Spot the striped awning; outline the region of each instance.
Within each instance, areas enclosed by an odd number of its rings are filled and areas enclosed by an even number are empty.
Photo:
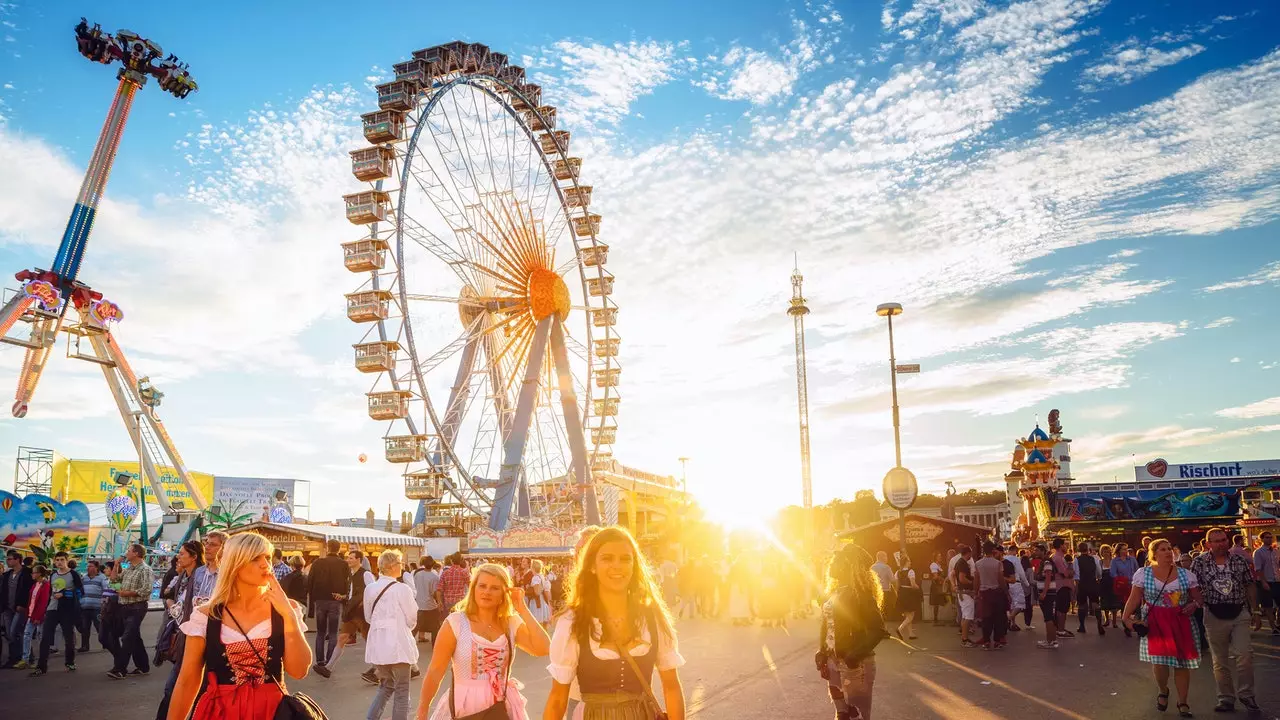
[[[427,538],[411,536],[368,528],[305,524],[264,522],[258,521],[236,529],[233,533],[260,530],[268,530],[282,533],[295,534],[324,541],[333,540],[346,543],[381,545],[389,547],[400,546],[424,547],[427,543]]]

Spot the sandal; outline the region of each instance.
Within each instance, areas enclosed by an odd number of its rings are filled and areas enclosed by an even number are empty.
[[[1158,694],[1157,696],[1156,705],[1157,709],[1161,712],[1167,711],[1170,693],[1166,691]]]
[[[1191,718],[1195,716],[1191,713],[1189,704],[1183,703],[1178,703],[1177,706],[1179,717],[1186,718]]]

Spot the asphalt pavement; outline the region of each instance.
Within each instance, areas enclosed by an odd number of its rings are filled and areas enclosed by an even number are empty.
[[[1011,633],[1009,646],[999,652],[961,648],[954,627],[920,626],[918,640],[908,643],[890,639],[878,648],[873,717],[877,720],[1027,720],[1045,718],[1080,720],[1133,720],[1177,717],[1173,711],[1157,713],[1151,668],[1137,659],[1137,641],[1116,630],[1101,638],[1092,632],[1063,642],[1058,651],[1036,649],[1037,632]],[[823,681],[814,671],[812,655],[816,645],[817,621],[793,621],[789,628],[739,628],[714,620],[681,620],[681,651],[688,662],[681,672],[690,717],[699,720],[825,719],[833,717]],[[77,655],[78,672],[66,673],[61,655],[51,657],[49,675],[32,679],[24,671],[0,671],[0,718],[38,718],[43,713],[90,709],[93,720],[137,720],[154,716],[169,665],[146,676],[113,681],[105,675],[112,661],[94,642],[91,653]],[[329,681],[313,675],[289,685],[318,699],[332,720],[363,719],[374,690],[360,680],[362,652],[353,648]],[[1280,639],[1266,631],[1254,634],[1255,670],[1263,713],[1252,717],[1280,720]],[[550,686],[545,661],[520,654],[513,673],[524,682],[532,718],[538,719]],[[1223,717],[1211,711],[1217,697],[1208,656],[1194,674],[1190,700],[1197,718]],[[146,638],[154,638],[159,614],[153,613],[144,627]],[[1239,707],[1236,717],[1250,717]]]

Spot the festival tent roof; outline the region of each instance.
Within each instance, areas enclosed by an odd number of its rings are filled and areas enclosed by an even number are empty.
[[[288,523],[278,523],[257,521],[233,530],[233,533],[266,529],[284,533],[292,533],[326,541],[335,540],[341,542],[390,546],[416,546],[421,547],[427,545],[427,538],[406,535],[382,531],[370,528]]]

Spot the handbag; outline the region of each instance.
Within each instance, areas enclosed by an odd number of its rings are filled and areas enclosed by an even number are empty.
[[[627,662],[634,674],[640,682],[644,691],[644,696],[646,703],[653,714],[654,720],[669,720],[669,716],[660,706],[653,692],[648,679],[644,675],[634,658],[628,652],[624,652],[617,643],[611,643],[615,651]],[[653,643],[657,642],[656,633],[653,638]]]
[[[262,666],[265,673],[277,686],[282,694],[282,698],[273,716],[273,720],[329,720],[321,707],[310,697],[302,693],[290,694],[282,683],[279,678],[271,677],[265,660],[252,642],[247,642]],[[236,618],[224,605],[222,610],[232,621],[243,636],[247,638],[247,634]]]
[[[450,689],[448,698],[450,717],[454,720],[508,720],[508,712],[505,704],[508,680],[514,652],[511,643],[509,631],[504,631],[504,639],[506,643],[507,653],[504,664],[503,680],[502,684],[504,696],[492,705],[479,712],[467,715],[460,718],[456,715],[454,700],[454,678],[451,670],[450,677]]]
[[[1145,637],[1151,632],[1149,626],[1146,622],[1136,621],[1132,623],[1133,632],[1140,638]],[[1164,582],[1158,594],[1162,596],[1169,583],[1176,577],[1180,577],[1180,574],[1175,570],[1174,575]],[[1144,615],[1149,616],[1151,604],[1145,600],[1145,589],[1144,591],[1144,602],[1143,607],[1144,611]]]

